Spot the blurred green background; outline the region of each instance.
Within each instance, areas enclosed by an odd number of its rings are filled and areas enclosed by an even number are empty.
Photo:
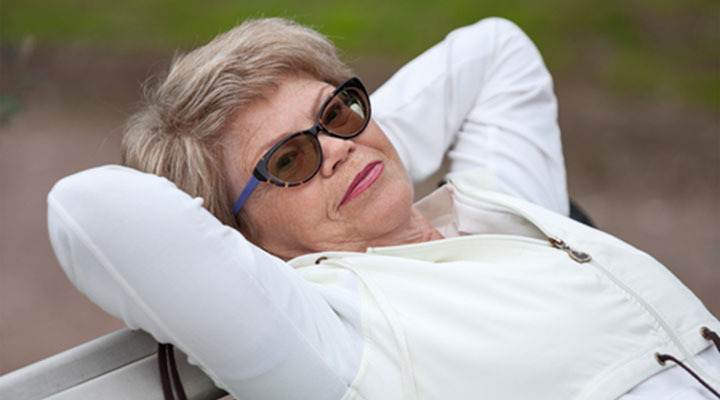
[[[25,38],[33,38],[40,44],[68,44],[103,48],[121,51],[158,49],[193,48],[247,18],[266,16],[285,16],[314,27],[331,38],[342,49],[353,56],[368,55],[400,60],[405,60],[427,48],[453,28],[471,23],[485,16],[503,16],[517,22],[539,46],[553,72],[580,71],[583,76],[615,89],[644,95],[679,98],[697,105],[716,108],[720,105],[720,0],[619,0],[597,1],[557,0],[492,0],[478,1],[456,0],[433,1],[425,0],[371,0],[352,2],[310,0],[302,2],[270,0],[229,1],[225,0],[193,1],[187,0],[127,0],[118,2],[81,0],[50,1],[44,0],[1,0],[0,40],[6,48],[17,47]]]

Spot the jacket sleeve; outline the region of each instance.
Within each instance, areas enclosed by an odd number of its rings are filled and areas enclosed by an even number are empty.
[[[107,312],[123,320],[131,329],[142,328],[161,342],[171,342],[182,350],[220,386],[239,398],[287,399],[290,392],[302,398],[340,399],[356,372],[360,355],[354,345],[353,331],[312,286],[285,262],[270,255],[245,240],[240,233],[222,224],[202,207],[202,199],[190,197],[166,179],[118,166],[106,166],[85,171],[59,181],[48,195],[48,220],[51,242],[61,266],[74,285]]]
[[[450,162],[450,174],[473,169],[483,169],[491,189],[525,199],[567,215],[568,203],[563,155],[557,118],[557,107],[552,80],[537,49],[526,35],[512,22],[497,18],[490,18],[452,32],[442,41],[403,67],[372,96],[375,118],[395,146],[414,181],[425,179],[439,168],[447,151]]]

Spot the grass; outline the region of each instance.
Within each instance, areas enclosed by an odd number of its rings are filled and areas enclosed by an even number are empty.
[[[186,0],[126,0],[122,2],[80,1],[3,0],[0,4],[0,40],[3,46],[11,48],[30,35],[40,44],[101,47],[122,51],[177,48],[188,49],[203,43],[247,18],[266,16],[285,16],[314,27],[331,38],[345,53],[353,57],[376,56],[403,61],[419,53],[439,40],[450,30],[488,16],[501,16],[514,20],[534,39],[553,72],[573,71],[617,90],[644,95],[671,97],[717,109],[720,105],[720,3],[714,0],[610,0],[602,2],[585,2],[574,0],[488,0],[484,1],[446,0],[442,2],[426,0],[368,0],[361,2],[350,2],[307,0],[301,4],[285,0],[247,1],[209,0],[203,2]]]

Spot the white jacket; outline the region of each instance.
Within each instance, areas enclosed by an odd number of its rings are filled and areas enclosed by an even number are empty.
[[[439,229],[462,236],[439,241],[393,247],[368,249],[367,254],[329,253],[308,255],[291,261],[305,279],[325,286],[344,285],[332,271],[351,270],[361,282],[363,330],[365,349],[359,373],[345,399],[615,399],[662,369],[654,357],[655,352],[671,354],[686,360],[706,379],[720,386],[720,376],[713,376],[693,362],[693,356],[712,344],[700,335],[702,326],[718,331],[720,324],[682,283],[652,257],[609,235],[519,199],[483,190],[482,174],[469,173],[456,178],[423,201],[419,207]],[[497,233],[471,235],[479,230]]]
[[[474,399],[482,397],[504,399],[613,399],[663,369],[653,358],[655,352],[668,353],[686,361],[709,381],[718,384],[692,357],[711,344],[698,333],[701,325],[720,332],[720,324],[687,288],[652,257],[613,237],[531,203],[505,195],[482,190],[486,182],[481,171],[460,175],[419,204],[421,211],[450,239],[388,248],[371,248],[365,253],[327,253],[302,256],[291,261],[292,267],[259,251],[204,210],[199,199],[190,198],[166,180],[125,168],[109,166],[83,172],[60,181],[49,195],[49,231],[59,261],[73,284],[109,313],[123,319],[130,328],[143,328],[160,341],[176,344],[218,384],[240,399]],[[589,263],[573,261],[565,247],[591,256]]]

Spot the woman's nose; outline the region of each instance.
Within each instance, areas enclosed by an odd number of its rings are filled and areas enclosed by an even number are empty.
[[[347,160],[350,154],[355,151],[356,145],[352,139],[342,139],[321,133],[318,137],[323,153],[323,161],[319,172],[325,177],[331,176],[342,163]]]

